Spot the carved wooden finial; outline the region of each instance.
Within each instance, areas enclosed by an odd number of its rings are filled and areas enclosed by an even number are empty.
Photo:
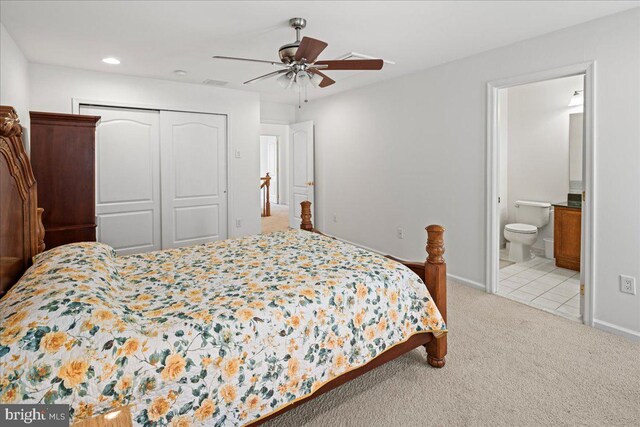
[[[22,126],[20,125],[20,121],[13,107],[7,106],[0,106],[0,136],[7,137],[18,136],[22,134]]]
[[[431,264],[443,264],[444,260],[443,256],[445,251],[444,244],[444,234],[445,228],[439,225],[431,225],[426,228],[428,236],[427,244],[426,249],[428,253],[428,257],[427,262]]]
[[[37,218],[37,252],[40,253],[44,251],[46,247],[44,240],[45,234],[45,229],[42,221],[42,217],[44,210],[43,208],[37,208],[36,212]]]
[[[300,228],[304,230],[311,231],[313,230],[313,225],[311,219],[312,216],[311,211],[311,201],[301,201],[301,218],[302,220]]]

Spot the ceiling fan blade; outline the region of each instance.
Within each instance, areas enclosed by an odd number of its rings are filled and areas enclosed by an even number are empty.
[[[319,40],[307,37],[303,37],[298,48],[296,52],[295,59],[296,61],[300,61],[304,58],[307,63],[313,63],[317,58],[322,51],[327,47],[327,43]]]
[[[277,76],[281,74],[287,73],[290,71],[288,70],[278,70],[273,72],[254,78],[243,83],[246,84],[250,84],[267,79],[273,77]]]
[[[327,65],[326,70],[378,70],[382,69],[384,63],[382,59],[360,59],[358,60],[332,60],[318,61],[313,64],[316,65]]]
[[[318,87],[323,88],[329,86],[335,83],[336,82],[325,74],[317,70],[318,69],[309,68],[308,71],[314,74],[316,74],[324,78],[323,79],[320,83]]]
[[[212,57],[212,58],[217,59],[221,59],[232,60],[249,62],[264,63],[270,64],[276,66],[287,67],[288,69],[288,65],[278,62],[273,61],[263,60],[244,58],[235,57],[221,56],[217,55]]]

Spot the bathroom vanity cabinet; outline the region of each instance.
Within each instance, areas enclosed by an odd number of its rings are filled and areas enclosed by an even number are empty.
[[[581,239],[581,207],[577,207],[565,202],[565,203],[554,204],[554,256],[556,266],[573,270],[580,271]]]

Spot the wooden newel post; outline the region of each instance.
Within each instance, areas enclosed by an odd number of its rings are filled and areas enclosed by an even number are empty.
[[[428,236],[426,249],[428,253],[428,257],[425,263],[425,283],[431,296],[443,317],[446,323],[447,316],[446,311],[447,306],[446,295],[446,266],[443,256],[445,251],[444,244],[444,227],[437,225],[431,225],[425,228]],[[432,366],[440,368],[445,365],[445,357],[447,350],[447,334],[433,340],[425,345],[428,355],[428,363]]]
[[[301,219],[302,219],[300,228],[309,231],[313,231],[313,225],[311,219],[312,216],[311,211],[311,201],[301,201]]]

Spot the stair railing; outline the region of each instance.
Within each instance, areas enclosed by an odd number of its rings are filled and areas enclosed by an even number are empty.
[[[262,212],[261,217],[268,217],[271,215],[270,208],[270,184],[271,178],[268,172],[266,176],[260,178],[261,181],[260,188],[262,192]]]

